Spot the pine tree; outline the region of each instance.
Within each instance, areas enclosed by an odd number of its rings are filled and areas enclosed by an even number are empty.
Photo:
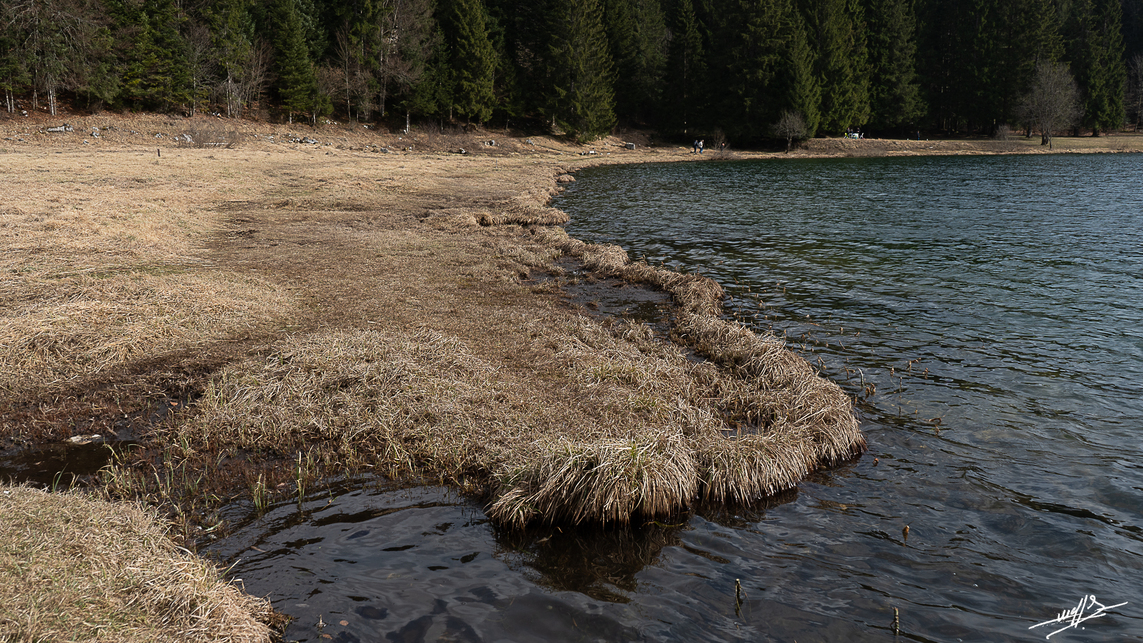
[[[866,12],[869,33],[871,126],[877,129],[902,131],[906,126],[914,125],[924,112],[916,70],[915,17],[911,0],[869,0]]]
[[[440,21],[451,56],[450,63],[453,81],[452,103],[459,115],[477,123],[483,123],[490,118],[495,104],[494,73],[496,66],[496,54],[489,38],[485,8],[480,0],[446,0],[441,6],[441,17]]]

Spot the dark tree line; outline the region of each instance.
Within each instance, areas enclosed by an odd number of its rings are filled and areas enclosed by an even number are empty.
[[[288,119],[318,119],[334,114],[349,119],[528,124],[591,139],[620,124],[652,127],[677,136],[729,137],[745,142],[774,136],[779,122],[798,122],[805,136],[837,135],[852,127],[888,136],[915,133],[989,133],[1004,125],[1030,131],[1045,121],[1028,116],[1029,96],[1047,69],[1070,76],[1078,91],[1079,107],[1062,127],[1100,132],[1140,120],[1143,107],[1143,3],[1134,0],[7,0],[0,4],[0,83],[7,112],[15,111],[17,98],[54,113],[62,96],[80,108],[199,112],[205,110],[239,118],[255,103]]]

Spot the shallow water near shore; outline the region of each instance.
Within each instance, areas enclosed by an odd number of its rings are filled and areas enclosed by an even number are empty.
[[[208,550],[229,563],[251,593],[270,597],[276,608],[294,617],[286,640],[515,640],[881,641],[898,639],[921,641],[1032,641],[1068,624],[1035,627],[1093,595],[1109,610],[1050,640],[1143,641],[1143,321],[1143,156],[1111,155],[802,160],[633,166],[589,169],[555,204],[572,215],[571,236],[622,246],[633,256],[712,276],[728,289],[727,313],[761,330],[773,330],[855,397],[871,450],[860,459],[811,476],[798,489],[755,508],[699,511],[693,517],[621,531],[545,528],[514,535],[495,530],[476,504],[443,488],[390,489],[347,484],[298,504],[280,505]]]

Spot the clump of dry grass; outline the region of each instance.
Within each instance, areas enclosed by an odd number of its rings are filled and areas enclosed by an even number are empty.
[[[543,186],[524,190],[511,198],[497,204],[493,210],[484,212],[479,218],[479,223],[484,226],[503,225],[513,224],[518,225],[539,225],[548,226],[565,224],[570,220],[566,213],[549,205],[551,197],[558,193],[558,189],[553,187],[544,188]],[[565,168],[552,169],[552,177],[565,173]]]
[[[342,329],[281,338],[269,356],[232,355],[191,412],[177,414],[154,438],[207,461],[223,451],[287,460],[306,452],[333,469],[336,462],[367,462],[390,475],[420,474],[485,492],[493,520],[515,527],[531,521],[626,522],[638,516],[665,516],[701,499],[749,501],[790,486],[812,468],[850,454],[864,445],[846,397],[780,344],[718,318],[722,289],[711,280],[630,263],[621,248],[590,246],[534,224],[566,220],[549,205],[556,176],[570,169],[504,156],[489,166],[472,154],[411,160],[405,156],[375,166],[308,153],[284,172],[281,158],[268,152],[223,163],[186,148],[172,159],[162,156],[168,175],[149,172],[160,157],[140,157],[104,171],[82,155],[45,161],[30,157],[6,176],[23,208],[0,233],[14,251],[0,256],[0,270],[16,277],[3,283],[7,329],[0,361],[27,380],[4,380],[9,390],[53,384],[164,350],[193,350],[299,310],[268,281],[235,276],[265,265],[276,283],[298,283],[323,325]],[[654,285],[671,293],[677,305],[673,338],[710,359],[698,364],[639,324],[597,322],[550,307],[517,282],[529,267],[547,267],[560,254],[580,257],[591,270]],[[250,242],[231,246],[218,241],[228,224],[224,210],[241,216]],[[205,245],[211,236],[227,249],[211,255]],[[320,256],[329,270],[312,271],[312,260]],[[336,249],[335,254],[306,254],[316,247]]]
[[[519,320],[527,340],[516,349],[527,356],[531,367],[523,371],[480,356],[462,340],[435,332],[345,331],[290,338],[270,357],[227,367],[199,403],[198,413],[173,428],[168,440],[221,448],[261,449],[285,455],[318,443],[351,457],[367,457],[380,472],[429,476],[480,490],[489,498],[488,515],[499,523],[516,528],[533,521],[625,523],[638,516],[661,517],[688,508],[695,499],[751,501],[791,486],[816,466],[851,454],[862,444],[844,394],[808,370],[785,379],[805,389],[798,398],[745,368],[738,371],[689,360],[678,346],[657,340],[646,326],[623,322],[607,327],[586,317],[537,315]],[[828,422],[837,422],[853,432],[838,439]],[[828,415],[819,405],[839,405]]]
[[[219,569],[173,544],[159,518],[136,504],[103,502],[76,492],[50,493],[25,487],[0,485],[0,598],[0,641],[78,640],[127,642],[140,641],[270,641],[270,606],[267,601],[249,596],[222,580]]]

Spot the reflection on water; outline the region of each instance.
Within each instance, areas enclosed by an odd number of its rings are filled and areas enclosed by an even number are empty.
[[[297,617],[288,640],[664,640],[893,641],[895,608],[902,641],[1031,641],[1047,634],[1028,627],[1055,617],[1089,595],[1117,608],[1051,640],[1143,641],[1143,294],[1143,195],[1135,183],[1143,168],[1140,156],[992,158],[864,159],[647,166],[586,170],[556,205],[572,214],[572,236],[622,245],[633,255],[710,275],[728,288],[727,312],[750,324],[776,332],[856,398],[871,451],[859,460],[814,475],[794,493],[761,508],[714,511],[625,531],[539,529],[523,534],[501,534],[488,524],[478,506],[443,489],[345,491],[333,498],[280,507],[215,548],[255,594],[269,595],[280,610]],[[735,599],[736,580],[745,592],[740,606]]]

